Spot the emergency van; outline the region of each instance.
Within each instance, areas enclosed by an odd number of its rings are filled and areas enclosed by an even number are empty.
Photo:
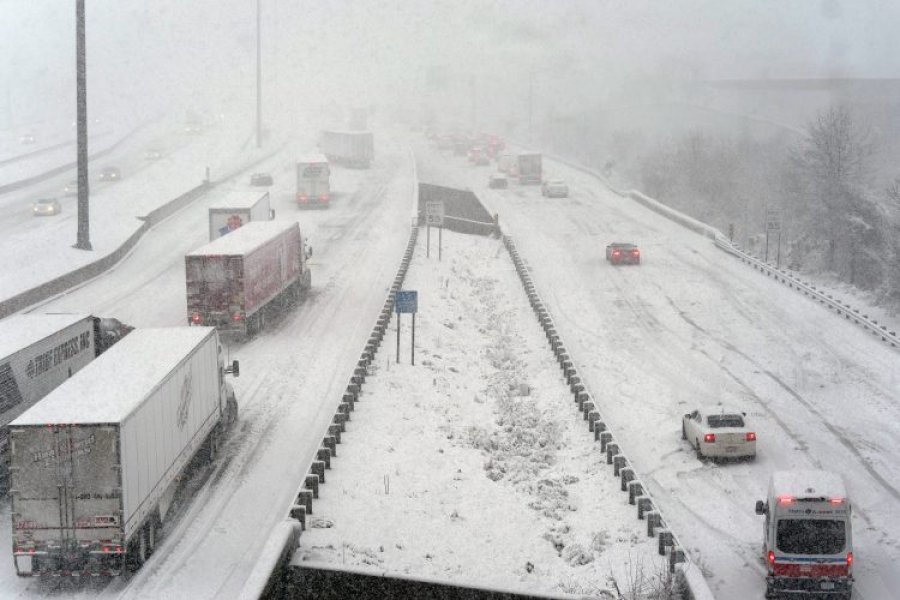
[[[756,502],[756,513],[765,516],[763,553],[767,569],[767,585],[766,598],[815,596],[847,600],[851,597],[853,580],[853,555],[850,499],[840,475],[831,472],[818,470],[775,471],[770,478],[767,501]]]

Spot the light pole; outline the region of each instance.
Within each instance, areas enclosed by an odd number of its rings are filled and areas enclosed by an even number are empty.
[[[257,43],[256,72],[256,99],[257,103],[256,120],[256,128],[257,148],[261,147],[262,143],[262,136],[261,95],[261,5],[261,0],[257,0],[257,31],[256,39]]]
[[[85,0],[76,0],[76,68],[77,148],[78,196],[77,239],[74,248],[84,250],[92,250],[89,234],[89,198],[87,128],[86,73],[85,18]]]

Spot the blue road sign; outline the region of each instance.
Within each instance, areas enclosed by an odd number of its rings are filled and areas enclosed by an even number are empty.
[[[405,291],[398,291],[395,300],[395,311],[398,313],[417,313],[417,291],[411,290],[407,290]]]

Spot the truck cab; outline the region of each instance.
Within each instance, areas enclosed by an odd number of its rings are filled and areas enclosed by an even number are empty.
[[[766,581],[767,585],[766,598],[795,597],[839,598],[849,600],[852,593],[853,575],[853,555],[850,499],[840,475],[831,472],[818,470],[778,471],[771,475],[767,500],[756,502],[756,513],[765,516],[763,556],[767,569]]]

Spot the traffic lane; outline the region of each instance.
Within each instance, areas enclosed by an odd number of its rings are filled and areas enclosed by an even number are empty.
[[[231,462],[218,480],[210,501],[195,497],[154,568],[140,572],[121,598],[152,598],[189,591],[196,598],[234,597],[240,591],[270,530],[283,519],[330,422],[371,326],[383,303],[409,235],[408,215],[414,192],[407,165],[360,197],[360,205],[344,213],[346,234],[329,247],[327,260],[313,273],[313,291],[304,303],[283,317],[278,328],[264,331],[259,337],[242,346],[232,348],[232,356],[241,356],[242,374],[235,384],[241,408],[241,428],[248,428]]]
[[[679,473],[691,465],[660,462],[655,444],[647,443],[647,422],[655,426],[654,438],[666,439],[671,456],[685,455],[686,445],[678,446],[680,414],[700,399],[749,406],[765,432],[757,465],[728,465],[721,484],[700,495],[674,481],[658,487],[660,501],[673,506],[673,527],[691,542],[697,514],[707,515],[708,526],[698,545],[724,564],[712,571],[737,573],[742,564],[756,564],[736,578],[758,586],[758,523],[751,506],[734,506],[733,498],[760,498],[772,468],[827,465],[846,474],[862,511],[880,515],[893,508],[896,447],[889,444],[893,431],[886,432],[873,454],[863,436],[844,433],[846,399],[865,404],[854,432],[885,417],[893,356],[855,327],[841,324],[797,294],[766,279],[711,246],[709,240],[693,234],[626,199],[606,193],[596,182],[591,203],[548,203],[528,187],[509,193],[486,191],[528,259],[542,291],[560,329],[575,357],[602,357],[585,367],[586,377],[612,393],[603,409],[640,473]],[[645,264],[639,268],[608,266],[601,252],[608,240],[624,238],[656,240],[659,249],[651,251],[643,242]],[[819,380],[837,365],[854,364],[860,356],[866,357],[824,394]],[[728,548],[708,552],[720,543],[720,531],[734,531],[733,521],[740,522],[738,552]],[[466,185],[478,186],[464,168],[453,175]],[[607,328],[584,316],[593,313],[603,313]],[[664,497],[677,498],[684,507],[685,519],[678,519],[679,506]],[[883,550],[876,539],[867,553],[873,557]],[[585,175],[571,172],[569,180],[584,185]],[[836,326],[837,335],[822,327],[823,320]],[[559,264],[576,267],[570,276]],[[772,348],[787,349],[775,356]],[[833,346],[845,351],[832,355]]]

